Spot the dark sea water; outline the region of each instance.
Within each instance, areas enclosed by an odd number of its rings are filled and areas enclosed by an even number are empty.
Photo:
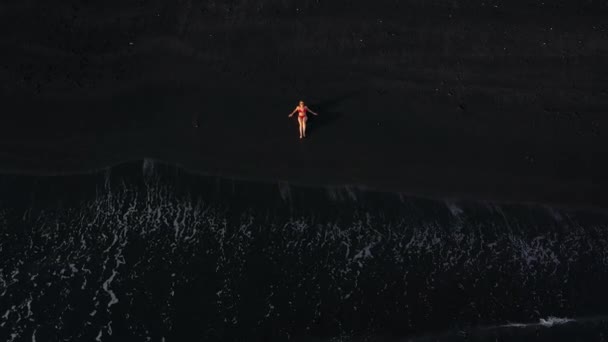
[[[442,201],[366,191],[354,187],[324,188],[230,180],[194,175],[173,167],[148,161],[127,164],[95,174],[54,177],[0,176],[0,341],[8,341],[364,341],[603,341],[608,331],[608,216],[603,213],[525,205]]]

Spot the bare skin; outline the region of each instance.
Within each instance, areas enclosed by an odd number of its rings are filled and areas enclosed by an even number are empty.
[[[312,114],[316,116],[318,114],[311,110],[306,106],[305,105],[303,101],[300,101],[298,106],[290,113],[288,117],[292,117],[296,112],[301,112],[298,116],[300,139],[301,139],[306,136],[306,125],[307,119],[306,112],[310,112]]]

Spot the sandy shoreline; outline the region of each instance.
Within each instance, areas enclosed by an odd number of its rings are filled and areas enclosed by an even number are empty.
[[[401,192],[423,196],[541,203],[571,206],[607,207],[608,191],[605,135],[579,135],[538,137],[533,129],[519,130],[535,112],[501,111],[493,114],[506,125],[484,126],[481,116],[461,112],[439,96],[434,104],[431,92],[417,104],[367,88],[344,93],[318,101],[309,101],[309,105],[322,115],[309,121],[309,137],[301,141],[297,138],[297,122],[286,117],[293,104],[286,101],[289,97],[240,96],[210,95],[205,104],[197,104],[196,89],[190,94],[162,98],[165,108],[152,114],[142,113],[128,117],[128,108],[137,108],[138,98],[112,109],[111,105],[84,102],[80,108],[90,108],[87,115],[96,118],[97,127],[79,119],[77,109],[67,125],[20,127],[2,136],[0,169],[8,173],[45,175],[86,172],[122,163],[149,158],[181,166],[194,172],[216,176],[318,185],[350,185],[390,192]],[[555,119],[541,117],[546,130],[555,130]],[[108,107],[115,112],[107,121],[92,108],[104,111]],[[65,116],[65,108],[76,105],[72,102],[55,111]],[[255,103],[254,109],[247,109],[247,103]],[[514,118],[510,126],[505,115]],[[193,127],[193,120],[198,121],[199,128]],[[379,103],[383,104],[381,109],[372,108]],[[572,128],[564,126],[561,130],[566,132]],[[222,112],[229,115],[214,115]]]

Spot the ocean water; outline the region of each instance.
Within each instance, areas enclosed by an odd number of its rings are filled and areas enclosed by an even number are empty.
[[[265,184],[192,175],[173,167],[159,166],[150,161],[126,165],[88,176],[34,177],[2,176],[0,203],[0,341],[138,341],[225,340],[368,341],[604,340],[608,327],[608,218],[605,214],[534,206],[428,200],[398,194],[376,193],[351,187],[331,188],[306,188],[280,182]]]

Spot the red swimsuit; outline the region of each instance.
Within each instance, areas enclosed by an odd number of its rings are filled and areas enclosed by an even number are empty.
[[[306,111],[307,107],[306,106],[304,107],[299,107],[298,105],[297,109],[299,113],[299,117],[306,117]]]

